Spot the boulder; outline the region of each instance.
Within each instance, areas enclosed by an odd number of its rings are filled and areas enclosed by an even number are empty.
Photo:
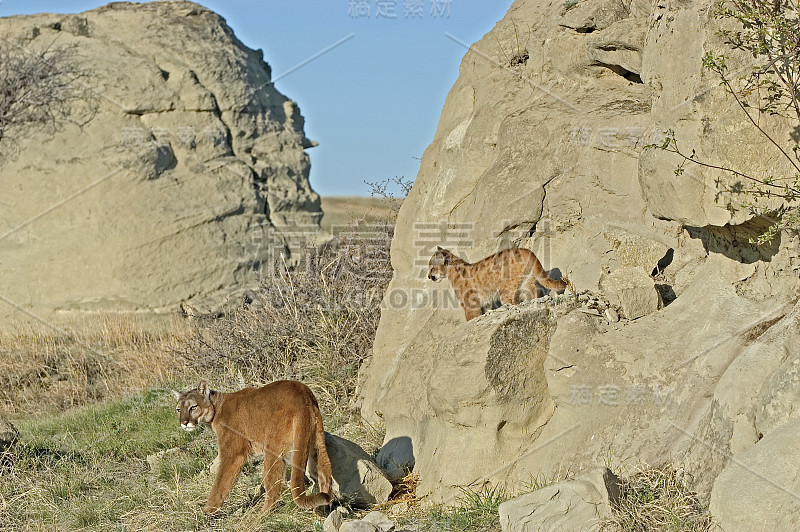
[[[378,452],[375,460],[390,480],[398,480],[403,478],[413,470],[415,461],[414,459],[413,446],[410,437],[400,437],[389,440],[385,443]]]
[[[330,530],[338,530],[338,532],[395,532],[396,528],[394,522],[381,512],[373,511],[366,514],[363,518],[356,520],[346,520],[339,525],[339,528]]]
[[[542,370],[551,337],[556,328],[556,316],[577,307],[575,298],[565,298],[560,305],[544,306],[537,301],[490,312],[468,322],[463,322],[463,312],[456,308],[461,325],[438,329],[434,348],[423,356],[415,350],[414,355],[397,361],[398,365],[385,373],[381,400],[384,405],[405,405],[406,412],[413,416],[425,416],[413,445],[414,471],[420,473],[433,491],[440,487],[436,478],[467,485],[482,479],[477,470],[462,464],[481,464],[479,471],[502,469],[507,464],[502,457],[514,453],[531,438],[552,415],[554,404],[547,390],[547,380]],[[399,447],[406,454],[411,446],[391,443],[384,454],[388,456]],[[389,433],[386,442],[407,442],[410,438]]]
[[[372,524],[377,527],[380,532],[391,532],[394,530],[395,526],[394,522],[387,516],[381,512],[377,511],[372,511],[365,515],[361,520]]]
[[[532,492],[504,502],[499,507],[500,524],[503,532],[538,532],[544,530],[558,532],[598,530],[602,519],[611,517],[611,504],[617,502],[619,495],[619,480],[608,468],[598,468],[572,480],[555,483]]]
[[[623,266],[606,275],[601,278],[600,286],[610,303],[622,309],[624,316],[630,320],[639,318],[657,311],[661,304],[661,298],[652,278],[639,267],[633,266]]]
[[[43,14],[0,18],[0,31],[4,39],[18,39],[31,51],[53,46],[73,46],[80,65],[87,70],[86,95],[91,112],[78,104],[64,123],[25,131],[14,137],[16,155],[0,164],[0,180],[3,184],[0,251],[4,263],[0,291],[7,299],[48,318],[55,312],[66,317],[88,312],[172,312],[186,299],[203,311],[238,299],[246,288],[257,286],[255,271],[282,252],[301,248],[298,236],[315,234],[321,215],[319,197],[309,186],[309,157],[304,150],[314,145],[304,134],[304,120],[294,102],[276,90],[261,51],[244,47],[222,17],[196,3],[160,1],[146,3],[116,2],[80,14]],[[10,305],[0,305],[0,316],[13,311]]]
[[[369,455],[357,444],[346,439],[326,432],[325,437],[326,448],[332,465],[334,498],[357,507],[365,507],[386,502],[392,490],[392,485],[380,468]]]
[[[798,439],[800,435],[800,420],[794,420],[776,428],[747,450],[732,458],[716,479],[711,493],[710,512],[720,529],[724,531],[747,530],[794,530],[800,520],[800,455],[796,452]]]
[[[338,506],[326,517],[323,523],[323,528],[324,532],[337,532],[341,526],[348,514],[347,509],[343,506]]]
[[[345,520],[339,529],[339,532],[380,532],[379,528],[373,524],[365,521],[359,520]]]

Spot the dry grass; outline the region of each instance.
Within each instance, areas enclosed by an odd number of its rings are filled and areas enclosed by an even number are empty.
[[[689,488],[690,481],[669,463],[661,467],[645,469],[621,480],[620,501],[613,508],[612,518],[603,523],[602,530],[632,532],[666,531],[705,532],[712,530],[712,520],[707,510],[699,501],[695,493]]]
[[[155,384],[176,378],[182,372],[181,365],[173,353],[176,346],[184,342],[190,331],[184,322],[178,319],[148,320],[135,316],[110,314],[98,316],[70,326],[62,326],[60,330],[27,324],[12,324],[0,331],[0,414],[23,414],[65,409],[142,390]]]

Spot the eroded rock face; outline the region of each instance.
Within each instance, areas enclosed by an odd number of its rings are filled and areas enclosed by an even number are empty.
[[[318,197],[308,185],[309,159],[304,149],[315,145],[303,135],[304,122],[296,104],[277,91],[270,82],[271,72],[260,52],[243,46],[220,16],[197,4],[168,2],[140,4],[121,2],[76,15],[43,14],[0,19],[0,32],[34,50],[52,44],[73,45],[89,76],[83,81],[90,103],[75,109],[71,120],[55,131],[45,128],[14,138],[17,156],[0,164],[2,214],[0,218],[1,294],[25,309],[40,312],[173,310],[184,299],[201,306],[217,305],[254,282],[252,271],[269,261],[269,245],[281,251],[295,225],[316,227],[321,216]],[[3,304],[0,315],[14,310]],[[90,117],[81,127],[76,122]]]
[[[729,51],[717,36],[709,2],[579,2],[573,9],[529,0],[517,0],[496,27],[464,55],[459,78],[447,98],[435,138],[423,156],[419,176],[400,213],[392,247],[393,279],[388,290],[371,360],[364,374],[362,414],[386,424],[388,440],[409,439],[420,481],[418,493],[440,501],[458,492],[456,487],[485,481],[518,482],[563,468],[592,468],[610,456],[635,457],[656,467],[668,459],[691,462],[694,473],[709,480],[700,489],[707,498],[713,479],[728,462],[731,444],[740,453],[755,443],[759,426],[772,428],[794,416],[778,403],[789,396],[795,373],[793,357],[773,357],[747,376],[751,395],[737,396],[737,359],[747,368],[749,331],[763,322],[764,330],[785,331],[794,307],[800,261],[797,238],[785,235],[775,245],[759,248],[747,242],[764,224],[719,200],[714,175],[695,169],[675,177],[676,158],[644,146],[663,139],[662,131],[672,127],[683,144],[705,158],[767,174],[786,173],[777,158],[761,156],[768,150],[700,64],[705,50]],[[574,311],[560,317],[539,347],[548,353],[538,372],[524,378],[543,395],[502,388],[521,374],[510,370],[495,382],[490,378],[494,360],[513,363],[522,344],[513,342],[489,358],[486,350],[503,309],[466,323],[448,282],[432,283],[426,277],[428,260],[438,244],[473,262],[512,245],[532,248],[547,269],[567,276],[577,292],[596,291],[623,313],[623,321]],[[789,124],[772,118],[764,126],[786,140]],[[792,335],[777,336],[772,349],[794,353]],[[504,412],[532,413],[531,418],[508,422]],[[734,70],[748,64],[733,51],[728,63]],[[545,416],[536,415],[536,405],[550,405]],[[502,394],[506,411],[495,408]]]

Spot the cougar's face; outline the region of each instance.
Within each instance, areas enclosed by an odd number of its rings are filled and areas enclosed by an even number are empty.
[[[190,432],[195,430],[199,423],[209,423],[213,420],[214,414],[214,407],[210,402],[208,397],[197,390],[190,390],[192,391],[182,393],[174,392],[177,402],[176,409],[182,429]]]
[[[429,262],[429,269],[428,278],[433,281],[437,282],[446,276],[446,267],[448,260],[449,252],[439,247],[432,257]]]

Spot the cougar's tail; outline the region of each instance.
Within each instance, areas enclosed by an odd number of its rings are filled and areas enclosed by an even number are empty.
[[[332,488],[332,466],[327,451],[321,414],[317,409],[316,422],[317,428],[315,437],[317,473],[320,494],[326,494],[330,503]]]
[[[293,499],[298,507],[306,509],[329,505],[331,501],[332,474],[330,461],[326,450],[321,416],[316,401],[311,409],[313,416],[309,423],[307,437],[294,442],[295,450],[292,460],[292,466],[290,482],[290,487]],[[311,446],[314,446],[316,456],[318,483],[320,492],[312,495],[305,495],[305,476],[306,466],[309,460]]]

